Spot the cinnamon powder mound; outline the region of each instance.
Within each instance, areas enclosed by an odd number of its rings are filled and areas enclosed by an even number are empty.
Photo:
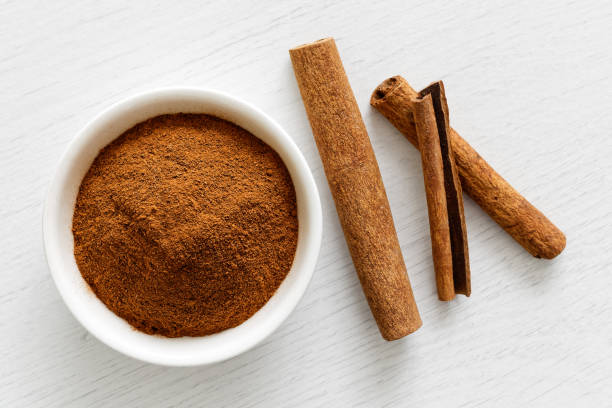
[[[291,268],[297,244],[298,226],[295,191],[287,169],[277,153],[249,132],[225,120],[203,114],[174,114],[154,117],[131,128],[102,150],[83,179],[78,195],[73,218],[74,254],[81,274],[101,301],[112,311],[142,332],[170,337],[207,335],[240,325],[261,308],[276,291]]]

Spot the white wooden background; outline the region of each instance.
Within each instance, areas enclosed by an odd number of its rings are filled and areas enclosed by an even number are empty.
[[[13,0],[0,3],[0,228],[0,407],[245,406],[448,406],[612,406],[612,3],[608,1],[418,1],[339,1],[316,5],[286,1],[98,2]],[[41,211],[44,194],[63,150],[78,130],[103,108],[137,92],[174,84],[218,88],[254,103],[275,118],[295,140],[308,160],[321,192],[324,215],[324,239],[317,270],[308,291],[292,316],[259,347],[230,361],[207,367],[180,369],[148,365],[120,355],[91,337],[68,312],[55,288],[45,262],[41,240]],[[417,333],[391,344],[382,340],[371,317],[351,263],[293,75],[287,49],[327,36],[335,37],[380,163],[410,276],[424,324]],[[433,274],[422,176],[417,151],[367,103],[371,92],[381,80],[400,73],[418,88],[440,78],[445,81],[453,125],[489,162],[567,234],[569,247],[555,261],[534,260],[468,199],[466,209],[472,265],[473,295],[447,304],[437,301]]]

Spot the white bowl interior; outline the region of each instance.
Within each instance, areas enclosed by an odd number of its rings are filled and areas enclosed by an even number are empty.
[[[114,349],[141,360],[164,365],[184,366],[206,364],[225,360],[251,348],[276,329],[295,307],[306,289],[314,269],[319,252],[322,230],[322,221],[319,195],[311,173],[303,156],[288,135],[269,117],[249,104],[219,92],[199,89],[183,88],[159,90],[140,95],[114,105],[90,122],[70,144],[60,163],[46,201],[43,222],[44,243],[50,269],[58,288],[68,307],[79,321],[96,337]],[[265,306],[244,323],[232,329],[208,336],[173,338],[148,335],[134,329],[125,321],[114,314],[96,297],[80,274],[73,254],[72,217],[80,183],[100,150],[126,130],[138,123],[156,115],[179,112],[212,114],[235,123],[249,131],[273,148],[286,164],[295,186],[298,209],[299,228],[297,249],[291,270],[275,294]]]

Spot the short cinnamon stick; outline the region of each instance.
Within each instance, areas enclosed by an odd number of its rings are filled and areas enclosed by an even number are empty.
[[[469,296],[471,291],[470,274],[466,227],[463,211],[462,191],[454,159],[448,116],[448,109],[442,81],[432,84],[419,93],[418,98],[413,99],[415,122],[422,163],[429,217],[433,259],[439,299],[445,301],[452,300],[457,292]]]
[[[417,330],[422,324],[412,292],[399,244],[386,194],[375,156],[356,101],[351,89],[333,39],[329,38],[289,50],[298,84],[344,233],[362,287],[383,338],[390,340],[398,339]]]
[[[534,257],[552,259],[562,252],[566,244],[566,239],[563,233],[504,179],[455,131],[451,127],[450,132],[455,159],[464,191],[473,198],[476,203]],[[370,103],[390,121],[414,145],[418,148],[418,143],[414,117],[414,100],[418,95],[401,75],[384,80],[373,92]]]

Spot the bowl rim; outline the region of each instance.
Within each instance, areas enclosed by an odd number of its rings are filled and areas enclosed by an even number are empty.
[[[165,366],[195,366],[217,363],[234,357],[254,347],[278,328],[293,311],[304,294],[312,278],[320,250],[322,235],[322,214],[320,198],[314,178],[304,157],[295,143],[276,121],[252,104],[221,91],[198,87],[165,87],[142,92],[123,99],[104,109],[77,132],[65,149],[57,165],[44,202],[42,228],[44,252],[50,272],[62,299],[72,314],[86,330],[103,343],[124,354],[142,361]],[[70,284],[67,275],[74,271],[66,271],[61,258],[67,254],[61,251],[58,234],[61,223],[58,219],[62,199],[66,201],[64,189],[71,183],[68,178],[71,167],[78,159],[77,153],[93,143],[100,124],[112,118],[127,115],[127,111],[151,104],[181,98],[202,99],[204,104],[232,106],[238,114],[264,127],[282,145],[287,157],[282,158],[288,168],[297,193],[299,184],[307,192],[298,203],[298,213],[302,204],[308,222],[307,228],[303,228],[300,219],[299,234],[307,234],[301,238],[298,234],[298,246],[294,263],[288,275],[299,274],[298,279],[284,296],[284,304],[274,303],[276,310],[256,334],[241,341],[238,346],[221,353],[203,353],[198,358],[193,356],[177,358],[174,354],[166,355],[131,346],[130,342],[120,341],[116,334],[104,332],[93,320],[96,314],[88,309],[73,293],[76,285]],[[301,267],[294,271],[298,252],[301,247],[304,260]],[[266,308],[279,293],[280,287],[262,309]],[[163,337],[164,341],[179,342],[186,337],[173,339]],[[193,343],[209,336],[189,337]],[[253,316],[239,326],[219,333],[233,331],[250,321]],[[73,252],[72,261],[78,272]],[[287,162],[287,158],[292,161],[291,167]],[[151,116],[164,114],[158,113]]]

